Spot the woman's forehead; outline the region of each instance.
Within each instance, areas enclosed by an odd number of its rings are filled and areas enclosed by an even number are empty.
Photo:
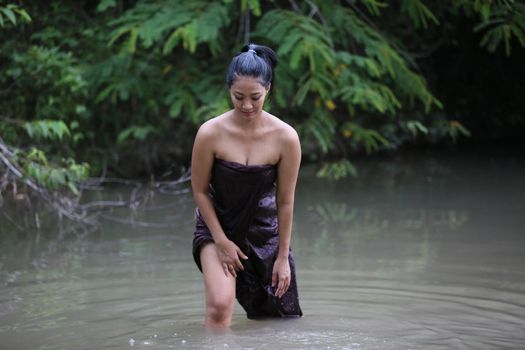
[[[253,92],[259,92],[262,90],[266,90],[262,84],[261,79],[249,76],[238,76],[234,81],[231,87],[232,90],[236,91],[240,91],[248,93]]]
[[[252,77],[241,76],[235,79],[230,89],[233,92],[249,95],[262,93],[267,90],[263,85],[260,79]]]

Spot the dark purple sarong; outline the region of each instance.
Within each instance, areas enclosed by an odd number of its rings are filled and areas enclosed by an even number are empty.
[[[219,159],[215,159],[212,169],[209,192],[212,201],[220,223],[227,237],[231,240],[248,256],[248,260],[241,260],[244,267],[243,271],[238,272],[236,282],[236,298],[247,313],[247,318],[282,317],[298,317],[303,315],[299,305],[294,260],[290,251],[289,258],[291,273],[290,287],[280,299],[275,296],[276,287],[271,287],[272,268],[278,252],[279,242],[277,210],[275,198],[276,190],[275,184],[277,172],[277,165],[246,165]],[[203,244],[213,240],[212,236],[197,208],[196,223],[196,229],[193,242],[193,256],[198,267],[202,271],[200,259],[200,250]]]

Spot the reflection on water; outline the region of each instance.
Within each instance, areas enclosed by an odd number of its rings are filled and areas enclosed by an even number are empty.
[[[191,257],[193,203],[187,193],[182,200],[168,195],[157,195],[150,205],[158,209],[115,213],[127,218],[132,214],[138,223],[155,222],[158,227],[131,227],[107,219],[101,229],[82,236],[72,235],[58,241],[52,233],[38,239],[18,239],[5,235],[0,238],[0,349],[261,349],[270,347],[290,349],[525,349],[525,237],[523,233],[525,208],[524,159],[515,155],[488,153],[484,151],[460,155],[406,155],[386,160],[366,160],[359,164],[360,177],[339,182],[326,182],[315,178],[311,168],[303,168],[297,195],[293,243],[302,307],[306,317],[298,320],[247,321],[240,307],[236,308],[232,331],[224,334],[208,334],[201,325],[204,306],[202,279]]]

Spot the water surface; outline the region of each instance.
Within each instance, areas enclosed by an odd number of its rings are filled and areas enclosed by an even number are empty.
[[[231,333],[209,334],[201,327],[204,305],[202,278],[191,258],[193,204],[189,194],[157,194],[148,201],[148,205],[133,212],[122,210],[107,214],[100,229],[83,235],[69,234],[60,238],[51,231],[36,239],[0,237],[0,349],[265,349],[269,347],[279,349],[525,349],[525,183],[525,158],[515,153],[484,148],[480,151],[405,154],[394,157],[358,160],[359,178],[335,182],[316,179],[310,167],[302,169],[297,193],[293,240],[301,302],[305,317],[298,320],[251,321],[246,319],[241,308],[236,306]],[[108,198],[126,189],[118,188],[103,192]],[[136,221],[135,227],[117,222],[131,217]]]

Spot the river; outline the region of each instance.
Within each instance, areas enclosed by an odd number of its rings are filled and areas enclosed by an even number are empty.
[[[302,168],[297,190],[292,247],[296,260],[300,300],[305,317],[294,320],[248,321],[240,307],[236,305],[231,332],[220,334],[206,332],[202,325],[204,302],[202,278],[191,257],[194,206],[189,192],[152,195],[146,206],[133,210],[117,210],[102,218],[100,228],[84,234],[72,233],[62,236],[49,232],[38,237],[0,238],[0,349],[10,350],[93,349],[480,349],[525,349],[525,158],[515,149],[483,147],[463,151],[448,149],[402,153],[391,156],[356,159],[360,177],[333,182],[316,178],[312,166]],[[125,190],[117,187],[103,191],[108,199]],[[118,222],[131,218],[137,223],[133,225]]]

